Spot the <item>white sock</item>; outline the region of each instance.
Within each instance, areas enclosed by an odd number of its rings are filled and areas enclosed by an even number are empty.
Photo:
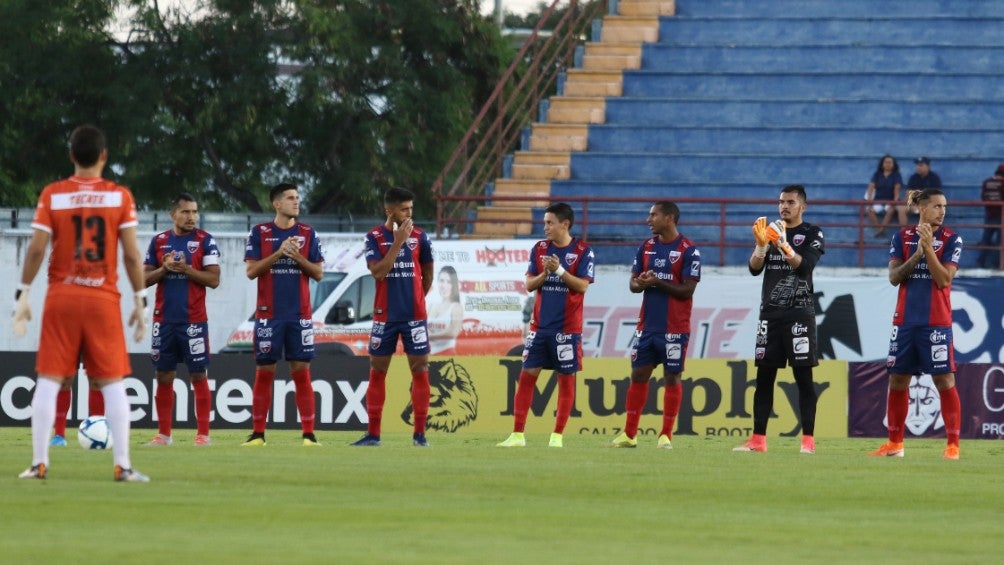
[[[129,446],[130,427],[129,406],[124,386],[123,381],[114,381],[101,388],[102,393],[105,403],[105,415],[112,435],[114,463],[126,469],[131,469]]]
[[[49,467],[49,443],[51,431],[55,421],[56,405],[56,397],[61,387],[60,383],[52,379],[39,377],[36,382],[32,403],[32,419],[31,423],[32,433],[33,457],[32,466],[42,463]]]

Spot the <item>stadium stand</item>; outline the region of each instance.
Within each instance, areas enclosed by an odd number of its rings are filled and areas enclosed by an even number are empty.
[[[997,76],[1004,53],[1004,1],[773,0],[765,3],[734,0],[618,1],[603,20],[599,40],[586,45],[578,67],[569,70],[511,162],[506,177],[495,180],[493,195],[564,198],[596,197],[588,206],[589,240],[626,243],[597,249],[600,262],[629,262],[632,249],[646,234],[643,204],[614,201],[618,198],[685,198],[774,199],[781,184],[805,183],[811,200],[859,200],[881,154],[890,153],[899,160],[904,181],[913,171],[913,157],[929,156],[951,202],[979,201],[979,185],[1004,158],[1004,95]],[[721,237],[737,243],[720,254],[725,264],[741,264],[748,257],[749,221],[774,209],[769,203],[729,205],[723,230],[718,203],[683,203],[682,231],[697,242],[717,245]],[[827,266],[858,266],[860,206],[851,203],[811,208],[805,218],[824,227],[829,247]],[[500,225],[510,236],[541,237],[542,201],[499,202],[481,209],[497,218],[519,217],[521,224]],[[948,224],[979,224],[983,208],[955,206]],[[868,266],[883,265],[887,253],[883,243],[872,239],[863,253]],[[962,229],[966,241],[979,241],[979,227]]]

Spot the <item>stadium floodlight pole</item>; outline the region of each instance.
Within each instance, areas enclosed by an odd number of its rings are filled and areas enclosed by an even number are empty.
[[[495,0],[494,5],[494,14],[497,27],[502,28],[503,26],[503,15],[502,0]]]

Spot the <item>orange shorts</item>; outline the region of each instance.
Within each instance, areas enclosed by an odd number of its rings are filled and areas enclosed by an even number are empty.
[[[120,303],[118,297],[105,292],[88,292],[85,297],[78,293],[50,292],[46,296],[41,326],[41,334],[35,370],[42,375],[69,377],[77,375],[78,364],[81,360],[89,378],[108,379],[121,378],[132,373],[125,342]]]

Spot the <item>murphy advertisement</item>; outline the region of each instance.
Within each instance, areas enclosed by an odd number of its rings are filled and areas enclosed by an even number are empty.
[[[428,427],[431,432],[450,433],[478,432],[504,435],[511,431],[513,410],[512,401],[521,366],[519,357],[433,357],[429,371],[432,391]],[[747,437],[751,432],[755,368],[749,360],[694,360],[688,361],[683,377],[683,400],[674,435]],[[624,422],[623,407],[629,383],[630,368],[628,359],[586,359],[576,382],[576,400],[565,436],[587,436],[601,442],[619,433]],[[368,359],[360,357],[317,357],[311,368],[317,403],[317,430],[364,430],[367,420],[365,400],[368,375]],[[213,397],[212,426],[217,429],[250,428],[254,365],[247,355],[215,355],[209,376]],[[847,437],[847,363],[840,361],[823,361],[814,373],[819,402],[816,430],[817,437]],[[0,425],[29,426],[31,416],[31,398],[34,385],[34,354],[7,353],[0,388]],[[394,360],[388,375],[383,430],[406,432],[411,429],[410,378],[404,358]],[[775,390],[775,403],[769,429],[770,436],[796,436],[801,430],[797,414],[797,390],[789,370],[781,370]],[[549,371],[540,374],[526,433],[546,438],[553,425],[557,398],[556,378]],[[275,383],[273,404],[269,416],[269,429],[299,429],[292,382],[280,366]],[[156,428],[153,377],[125,379],[135,428]],[[654,379],[640,425],[641,436],[655,438],[661,425],[662,379]],[[177,429],[195,427],[192,391],[186,380],[175,380]],[[69,420],[73,426],[88,414],[85,375],[80,375],[75,384]],[[133,355],[133,368],[147,367],[148,356]]]

